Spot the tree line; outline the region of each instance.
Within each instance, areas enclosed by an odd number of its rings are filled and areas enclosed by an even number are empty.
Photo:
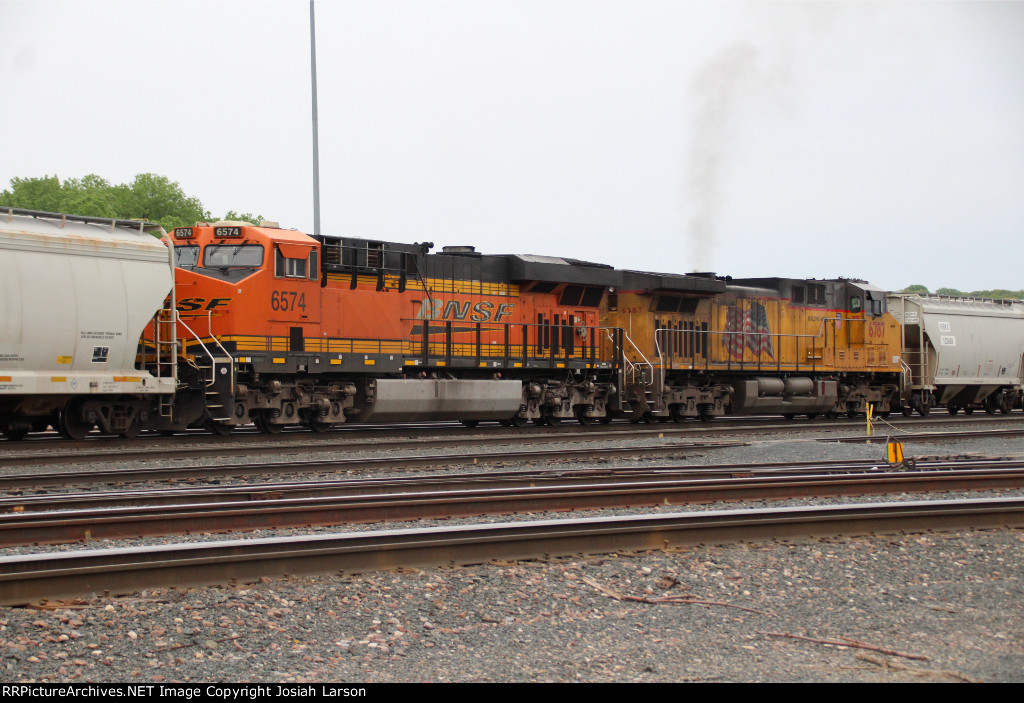
[[[175,227],[191,226],[200,221],[210,221],[214,219],[198,198],[186,195],[178,183],[158,174],[145,173],[136,175],[130,183],[114,184],[93,173],[80,178],[67,178],[62,183],[56,175],[31,178],[11,178],[9,189],[0,192],[0,206],[12,207],[103,218],[143,220],[159,224],[169,231]],[[263,218],[258,215],[229,211],[220,219],[244,221],[257,225]]]
[[[942,296],[974,298],[1003,299],[1024,299],[1024,290],[1018,290],[1014,291],[1005,289],[979,290],[966,292],[953,288],[943,287],[937,289],[934,294]],[[919,284],[914,284],[902,290],[903,293],[916,293],[924,295],[931,294],[926,286]]]

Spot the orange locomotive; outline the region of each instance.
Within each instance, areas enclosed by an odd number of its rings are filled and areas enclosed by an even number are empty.
[[[400,244],[344,238],[313,238],[297,232],[234,222],[175,229],[179,331],[187,356],[176,416],[161,429],[171,430],[201,423],[220,433],[251,421],[268,433],[300,422],[318,431],[346,421],[396,421],[422,419],[498,420],[515,425],[531,420],[553,424],[566,416],[588,421],[609,417],[609,403],[615,401],[618,366],[608,355],[620,332],[601,328],[599,310],[608,284],[617,282],[615,269],[548,257],[482,256],[466,246],[429,254],[431,244]]]
[[[166,431],[202,424],[221,434],[250,421],[269,434],[299,422],[318,432],[343,422],[380,422],[437,419],[552,424],[571,417],[586,425],[620,416],[632,419],[710,417],[724,412],[806,414],[861,411],[869,401],[885,412],[897,400],[899,336],[880,291],[858,281],[727,280],[708,275],[669,275],[624,271],[579,260],[537,256],[481,255],[470,247],[449,247],[431,254],[432,243],[403,244],[350,238],[313,237],[267,224],[220,222],[175,229],[176,293],[183,353],[174,413],[155,421]]]

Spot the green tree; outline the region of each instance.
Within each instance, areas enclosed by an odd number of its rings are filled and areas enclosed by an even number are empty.
[[[185,194],[178,183],[158,174],[145,173],[136,175],[130,184],[114,184],[95,174],[67,179],[62,184],[58,176],[45,176],[38,178],[12,178],[10,190],[0,191],[0,205],[11,207],[107,218],[145,220],[158,223],[168,230],[182,226],[190,226],[199,221],[208,221],[213,218],[198,198]],[[225,217],[257,224],[263,217],[247,213],[239,214],[230,211]]]
[[[60,182],[57,176],[45,176],[38,178],[11,178],[11,189],[0,192],[0,204],[15,207],[53,212],[66,212],[63,208],[63,193]]]
[[[926,286],[919,284],[914,284],[907,287],[902,290],[903,293],[917,293],[927,295],[929,292]]]
[[[131,184],[126,187],[126,197],[121,216],[133,219],[141,219],[159,223],[168,231],[174,227],[194,225],[198,221],[207,220],[211,217],[198,198],[186,196],[178,183],[170,181],[167,177],[149,173],[137,175]]]
[[[966,294],[954,288],[944,287],[937,289],[936,294],[946,296],[957,297],[961,297]]]
[[[254,215],[250,213],[242,213],[240,214],[230,209],[223,217],[222,219],[228,221],[242,221],[247,222],[253,225],[258,225],[265,219],[260,215]]]

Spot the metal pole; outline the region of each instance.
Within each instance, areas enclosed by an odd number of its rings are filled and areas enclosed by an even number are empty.
[[[310,0],[310,25],[312,108],[313,169],[314,230],[313,235],[320,235],[320,199],[319,176],[318,135],[318,113],[316,67],[315,29],[314,0]]]

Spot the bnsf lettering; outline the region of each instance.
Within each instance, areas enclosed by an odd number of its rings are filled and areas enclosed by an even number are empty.
[[[501,322],[512,315],[515,305],[508,303],[495,304],[489,301],[482,301],[474,304],[469,301],[444,301],[435,299],[422,301],[417,317],[419,319],[450,320],[468,320],[476,322]]]
[[[212,299],[207,303],[206,298],[184,298],[179,300],[176,307],[179,312],[191,312],[199,310],[212,310],[221,307],[227,307],[231,300],[227,298],[216,298]]]

